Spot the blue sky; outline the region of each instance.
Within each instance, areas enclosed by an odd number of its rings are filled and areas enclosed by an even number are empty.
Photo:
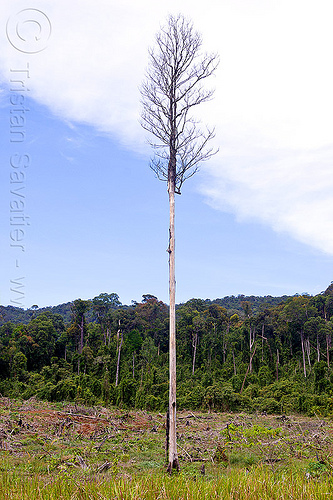
[[[75,0],[70,6],[62,0],[51,6],[45,1],[5,1],[1,5],[0,106],[1,167],[0,174],[0,223],[1,267],[0,302],[25,307],[54,305],[79,298],[91,298],[102,292],[117,292],[122,302],[140,301],[143,294],[150,293],[168,302],[167,240],[168,236],[168,203],[166,185],[155,178],[148,165],[150,152],[138,121],[140,109],[138,87],[144,77],[148,46],[153,43],[155,33],[169,12],[182,12],[193,19],[196,28],[203,34],[205,48],[220,52],[221,64],[213,84],[216,89],[215,99],[200,111],[201,120],[216,126],[216,144],[221,151],[196,176],[187,181],[176,201],[176,249],[177,303],[193,297],[212,298],[235,294],[272,295],[322,292],[332,280],[333,248],[332,155],[333,105],[331,91],[333,79],[327,60],[333,40],[328,21],[331,7],[327,1],[312,2],[257,0],[250,4],[239,0],[208,1],[206,13],[186,1],[168,3],[167,9],[147,0],[141,4],[126,1],[119,5],[101,0],[98,9],[91,0]],[[15,95],[24,95],[24,140],[18,144],[12,141],[10,118],[18,107],[9,101]],[[18,198],[17,185],[24,201],[24,227],[11,224],[10,204]],[[10,182],[18,178],[13,172],[22,171],[20,183]],[[19,157],[22,163],[17,169],[11,166]]]

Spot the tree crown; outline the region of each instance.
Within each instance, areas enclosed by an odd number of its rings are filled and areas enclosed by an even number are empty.
[[[192,22],[181,15],[177,16],[169,16],[167,25],[156,35],[156,47],[149,50],[149,64],[146,75],[146,79],[141,88],[142,106],[141,126],[155,138],[148,140],[153,149],[155,154],[151,162],[151,167],[159,179],[173,182],[174,191],[180,193],[180,189],[184,181],[196,173],[201,162],[210,158],[216,151],[208,147],[208,143],[214,136],[214,129],[203,131],[198,127],[198,122],[191,114],[192,108],[211,99],[213,95],[213,90],[204,90],[203,81],[214,73],[219,61],[217,54],[205,54],[201,52],[202,40],[201,35],[193,29]]]

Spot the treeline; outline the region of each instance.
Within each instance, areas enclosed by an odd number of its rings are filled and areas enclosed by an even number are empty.
[[[0,327],[7,322],[28,324],[33,317],[46,312],[51,312],[55,314],[59,314],[63,317],[65,324],[69,323],[72,318],[72,302],[68,302],[59,305],[40,308],[36,305],[34,305],[30,308],[25,310],[23,308],[11,306],[4,306],[0,305]],[[207,307],[212,303],[220,305],[230,311],[242,313],[243,309],[241,304],[245,301],[250,301],[253,313],[257,313],[262,306],[277,305],[291,297],[285,295],[280,297],[264,296],[246,296],[241,294],[237,296],[227,296],[223,298],[218,298],[213,300],[205,299],[204,301]],[[94,311],[91,307],[86,313],[85,316],[87,321],[94,321]],[[176,310],[183,305],[181,304],[176,304]],[[126,305],[121,305],[122,308],[131,307]],[[135,300],[131,302],[135,304]]]
[[[268,297],[261,301],[254,297],[239,296],[228,301],[231,307],[223,307],[220,299],[213,301],[193,299],[177,307],[177,393],[179,409],[200,409],[226,411],[258,411],[270,413],[282,413],[297,412],[326,415],[333,414],[333,360],[332,343],[333,321],[333,284],[324,292],[313,297],[308,295],[279,298]],[[52,401],[70,400],[90,404],[106,404],[166,411],[168,399],[168,306],[151,295],[144,295],[141,302],[126,306],[121,305],[117,294],[103,293],[91,300],[78,299],[68,305],[65,316],[51,310],[41,310],[36,306],[30,309],[28,322],[6,321],[0,328],[0,391],[3,396],[29,398],[33,396]]]

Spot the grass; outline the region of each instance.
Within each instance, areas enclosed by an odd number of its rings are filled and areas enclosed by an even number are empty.
[[[3,500],[26,500],[30,499],[43,500],[111,500],[155,500],[159,499],[192,500],[213,499],[234,500],[249,499],[272,500],[307,500],[332,498],[333,480],[328,476],[319,481],[311,481],[292,474],[275,475],[259,466],[248,473],[244,471],[235,471],[208,481],[204,478],[190,478],[181,474],[176,477],[169,477],[164,474],[150,474],[145,476],[96,478],[91,479],[58,477],[48,481],[42,480],[38,476],[28,479],[11,475],[3,474],[0,480],[0,495]]]
[[[170,477],[165,472],[164,442],[165,438],[164,415],[138,411],[127,411],[97,407],[91,408],[65,403],[61,406],[31,400],[23,402],[1,398],[0,403],[0,500],[95,500],[206,499],[259,499],[263,500],[306,499],[333,499],[333,424],[329,419],[309,418],[298,416],[285,417],[238,414],[208,414],[183,412],[178,415],[178,438],[181,472]]]

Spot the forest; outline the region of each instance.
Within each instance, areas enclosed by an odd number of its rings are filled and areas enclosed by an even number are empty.
[[[278,297],[247,297],[242,295],[213,300],[192,299],[177,306],[177,405],[180,410],[229,411],[259,412],[265,414],[299,413],[325,416],[333,414],[333,360],[332,344],[333,322],[333,283],[323,293],[314,296],[302,295]],[[130,305],[122,305],[116,293],[102,293],[91,300],[78,299],[59,306],[41,309],[34,305],[28,310],[1,306],[0,349],[0,393],[4,397],[28,399],[34,396],[38,399],[54,402],[69,401],[87,405],[115,405],[119,408],[166,412],[168,404],[168,306],[153,295],[143,295],[141,303],[134,302]]]

